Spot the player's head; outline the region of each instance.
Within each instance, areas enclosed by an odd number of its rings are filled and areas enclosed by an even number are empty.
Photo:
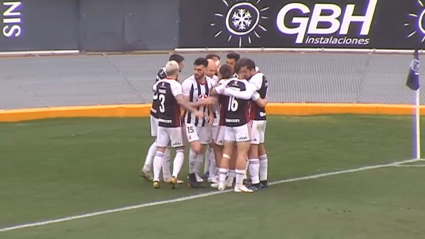
[[[180,73],[183,69],[185,65],[185,62],[184,57],[178,54],[173,54],[169,57],[169,61],[174,61],[178,63],[179,67],[179,68]]]
[[[226,64],[230,65],[231,67],[235,67],[234,66],[239,59],[240,59],[240,55],[238,53],[234,52],[231,52],[227,54]]]
[[[231,66],[227,64],[223,64],[225,65],[221,65],[219,69],[219,75],[220,79],[229,79],[231,78],[233,74],[233,70]]]
[[[200,57],[201,58],[197,58],[194,62],[194,75],[195,79],[199,80],[200,79],[204,77],[208,66],[208,61],[206,58]]]
[[[172,79],[177,79],[180,70],[179,69],[179,64],[175,61],[170,61],[166,63],[165,69],[167,76],[167,78]]]
[[[255,63],[252,59],[246,58],[242,58],[236,63],[239,65],[240,69],[238,73],[242,78],[246,79],[250,79],[253,75],[257,73]]]
[[[220,56],[219,56],[216,54],[208,54],[206,57],[206,59],[210,60],[209,59],[213,60],[217,67],[219,67],[221,63],[220,62],[221,59]]]
[[[208,64],[207,68],[206,73],[207,76],[212,78],[217,72],[217,66],[215,62],[211,59],[208,59]]]

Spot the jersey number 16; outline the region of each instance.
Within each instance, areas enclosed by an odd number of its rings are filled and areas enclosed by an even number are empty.
[[[234,98],[236,97],[229,97],[228,107],[228,111],[236,112],[238,109],[238,101]]]

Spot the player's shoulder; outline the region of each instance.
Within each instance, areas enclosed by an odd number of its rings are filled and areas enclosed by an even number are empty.
[[[184,80],[183,79],[182,85],[190,85],[194,83],[196,81],[194,76],[193,75],[188,77]]]
[[[256,74],[251,77],[251,79],[256,80],[262,80],[265,76],[263,73],[259,72],[256,73]]]
[[[214,86],[217,82],[217,81],[212,78],[214,77],[210,77],[206,76],[206,79],[207,83]]]
[[[166,78],[167,76],[166,71],[164,66],[163,68],[161,68],[157,74],[156,80],[158,81]]]
[[[176,80],[167,80],[167,81],[170,85],[172,87],[181,87],[181,83]]]

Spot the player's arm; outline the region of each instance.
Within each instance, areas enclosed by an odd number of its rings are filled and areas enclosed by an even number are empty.
[[[192,106],[190,102],[185,99],[184,96],[182,89],[182,85],[176,82],[177,83],[172,84],[171,89],[174,96],[178,104],[186,110],[194,114],[199,118],[199,117],[203,117],[203,112],[198,111],[195,107]]]
[[[244,91],[238,91],[231,88],[225,88],[224,91],[224,95],[231,96],[235,97],[236,98],[247,100],[251,99],[253,95],[256,91],[257,90],[255,86],[253,84],[249,83],[247,84],[246,85],[246,90]]]
[[[251,98],[251,100],[255,102],[259,107],[265,107],[267,104],[268,103],[267,98],[262,99],[259,93],[257,92],[255,92]]]

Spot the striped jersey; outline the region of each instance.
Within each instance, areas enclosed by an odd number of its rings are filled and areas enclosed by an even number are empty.
[[[189,102],[196,102],[203,99],[207,98],[211,90],[214,85],[214,83],[212,79],[206,76],[205,82],[206,83],[202,84],[197,81],[194,76],[192,76],[183,81],[182,85],[182,89],[183,95],[189,97]],[[202,127],[207,125],[207,121],[205,117],[201,119],[199,119],[190,112],[186,111],[184,113],[184,120],[185,124],[192,124],[195,126],[200,126]],[[207,106],[202,106],[198,108],[199,111],[203,111],[205,115],[213,112],[207,112]]]
[[[150,113],[154,118],[158,118],[158,112],[159,102],[157,100],[158,97],[156,93],[154,93],[151,109]],[[166,78],[167,76],[165,69],[165,67],[163,67],[158,73],[156,77],[156,82],[158,82],[158,81]]]
[[[268,88],[269,85],[267,80],[263,73],[256,73],[256,74],[252,76],[249,80],[249,82],[256,86],[257,91],[262,99],[267,98]],[[254,102],[252,102],[250,112],[250,116],[251,120],[266,120],[266,112],[265,107],[260,107]]]

